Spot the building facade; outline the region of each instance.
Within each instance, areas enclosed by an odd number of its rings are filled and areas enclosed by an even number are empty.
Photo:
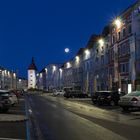
[[[27,80],[22,78],[19,78],[16,72],[12,71],[2,67],[0,67],[0,89],[9,90],[23,89],[27,89]]]
[[[85,93],[90,94],[94,93],[95,91],[104,90],[116,90],[123,91],[127,93],[131,92],[133,90],[140,90],[140,1],[137,2],[122,12],[122,13],[106,26],[104,28],[102,34],[98,35],[92,35],[89,40],[85,48],[81,48],[73,58],[67,62],[62,65],[64,66],[59,67],[59,70],[56,70],[56,67],[53,67],[53,64],[47,67],[47,77],[45,82],[48,88],[58,88],[56,87],[71,88],[81,90]],[[55,69],[55,73],[53,72]],[[61,70],[61,75],[60,73]]]
[[[34,61],[34,58],[32,58],[32,61],[29,67],[28,68],[28,89],[36,89],[37,87],[37,76],[36,78],[37,74],[36,76],[37,72],[37,68]]]
[[[37,79],[38,83],[37,81],[38,85],[37,83],[39,89],[49,91],[53,91],[55,89],[61,89],[62,87],[62,70],[61,68],[62,64],[50,64],[46,66],[41,72],[37,74]]]

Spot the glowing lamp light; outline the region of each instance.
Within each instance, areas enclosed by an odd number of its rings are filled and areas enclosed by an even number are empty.
[[[56,66],[53,66],[53,71],[56,71]]]
[[[19,79],[19,82],[21,82],[21,79]]]
[[[13,76],[16,77],[16,73],[13,73]]]
[[[117,28],[117,29],[121,28],[122,24],[121,19],[117,18],[114,22],[114,24]]]
[[[70,68],[71,66],[70,62],[67,62],[67,68]]]
[[[2,75],[4,76],[5,75],[5,71],[2,71]]]
[[[8,70],[8,76],[10,76],[10,72]]]
[[[100,46],[104,46],[104,42],[105,43],[103,39],[101,39],[97,42],[99,42]]]
[[[79,56],[77,56],[75,57],[76,61],[77,62],[81,61],[80,60]]]
[[[63,71],[60,67],[59,71],[62,73]]]
[[[88,53],[90,53],[88,49],[86,51],[85,49],[85,54],[88,55],[90,54]]]
[[[7,70],[3,71],[6,73],[4,74],[7,74]]]
[[[41,72],[40,74],[40,78],[44,77],[43,76]]]
[[[49,69],[45,68],[46,73],[49,71],[47,70]]]

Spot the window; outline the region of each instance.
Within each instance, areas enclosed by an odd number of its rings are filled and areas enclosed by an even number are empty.
[[[129,63],[122,63],[124,64],[120,64],[120,72],[123,73],[128,73],[129,71]]]
[[[101,56],[101,64],[104,64],[104,56]]]
[[[89,67],[89,63],[87,61],[87,70],[91,69]]]
[[[97,48],[96,51],[97,55],[99,51],[98,50]]]
[[[122,33],[118,32],[118,40],[122,39],[121,38],[121,34]]]
[[[123,37],[127,36],[126,35],[126,29],[124,27],[123,32]]]
[[[115,43],[115,36],[113,35],[112,39],[112,43]]]
[[[128,33],[131,34],[132,32],[132,26],[130,24],[128,28]]]

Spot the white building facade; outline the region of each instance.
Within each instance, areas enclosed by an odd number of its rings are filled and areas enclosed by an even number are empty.
[[[37,68],[35,64],[34,60],[32,57],[32,61],[28,69],[28,89],[36,89],[37,87],[37,80],[36,76]]]

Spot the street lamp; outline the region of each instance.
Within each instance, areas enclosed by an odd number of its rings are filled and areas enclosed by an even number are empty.
[[[105,43],[103,39],[101,39],[103,38],[99,39],[98,44],[99,42],[100,46],[104,46],[104,42]]]
[[[45,70],[46,74],[48,71],[48,69],[46,67]]]
[[[16,77],[16,73],[13,73],[14,79]]]
[[[88,54],[90,53],[88,49],[86,49],[85,52],[86,55],[90,55]]]
[[[80,60],[79,56],[76,56],[77,57],[75,57],[77,64]]]
[[[62,68],[59,69],[60,73],[64,72],[63,71]]]
[[[56,66],[54,64],[53,68],[53,72],[56,71]]]
[[[114,24],[117,28],[117,29],[121,28],[122,24],[122,22],[120,18],[118,18],[114,20]]]
[[[67,62],[67,68],[70,68],[71,66],[70,62]]]
[[[10,71],[7,71],[7,74],[9,78],[10,76]]]
[[[40,74],[40,78],[44,77],[43,76],[41,72]]]

